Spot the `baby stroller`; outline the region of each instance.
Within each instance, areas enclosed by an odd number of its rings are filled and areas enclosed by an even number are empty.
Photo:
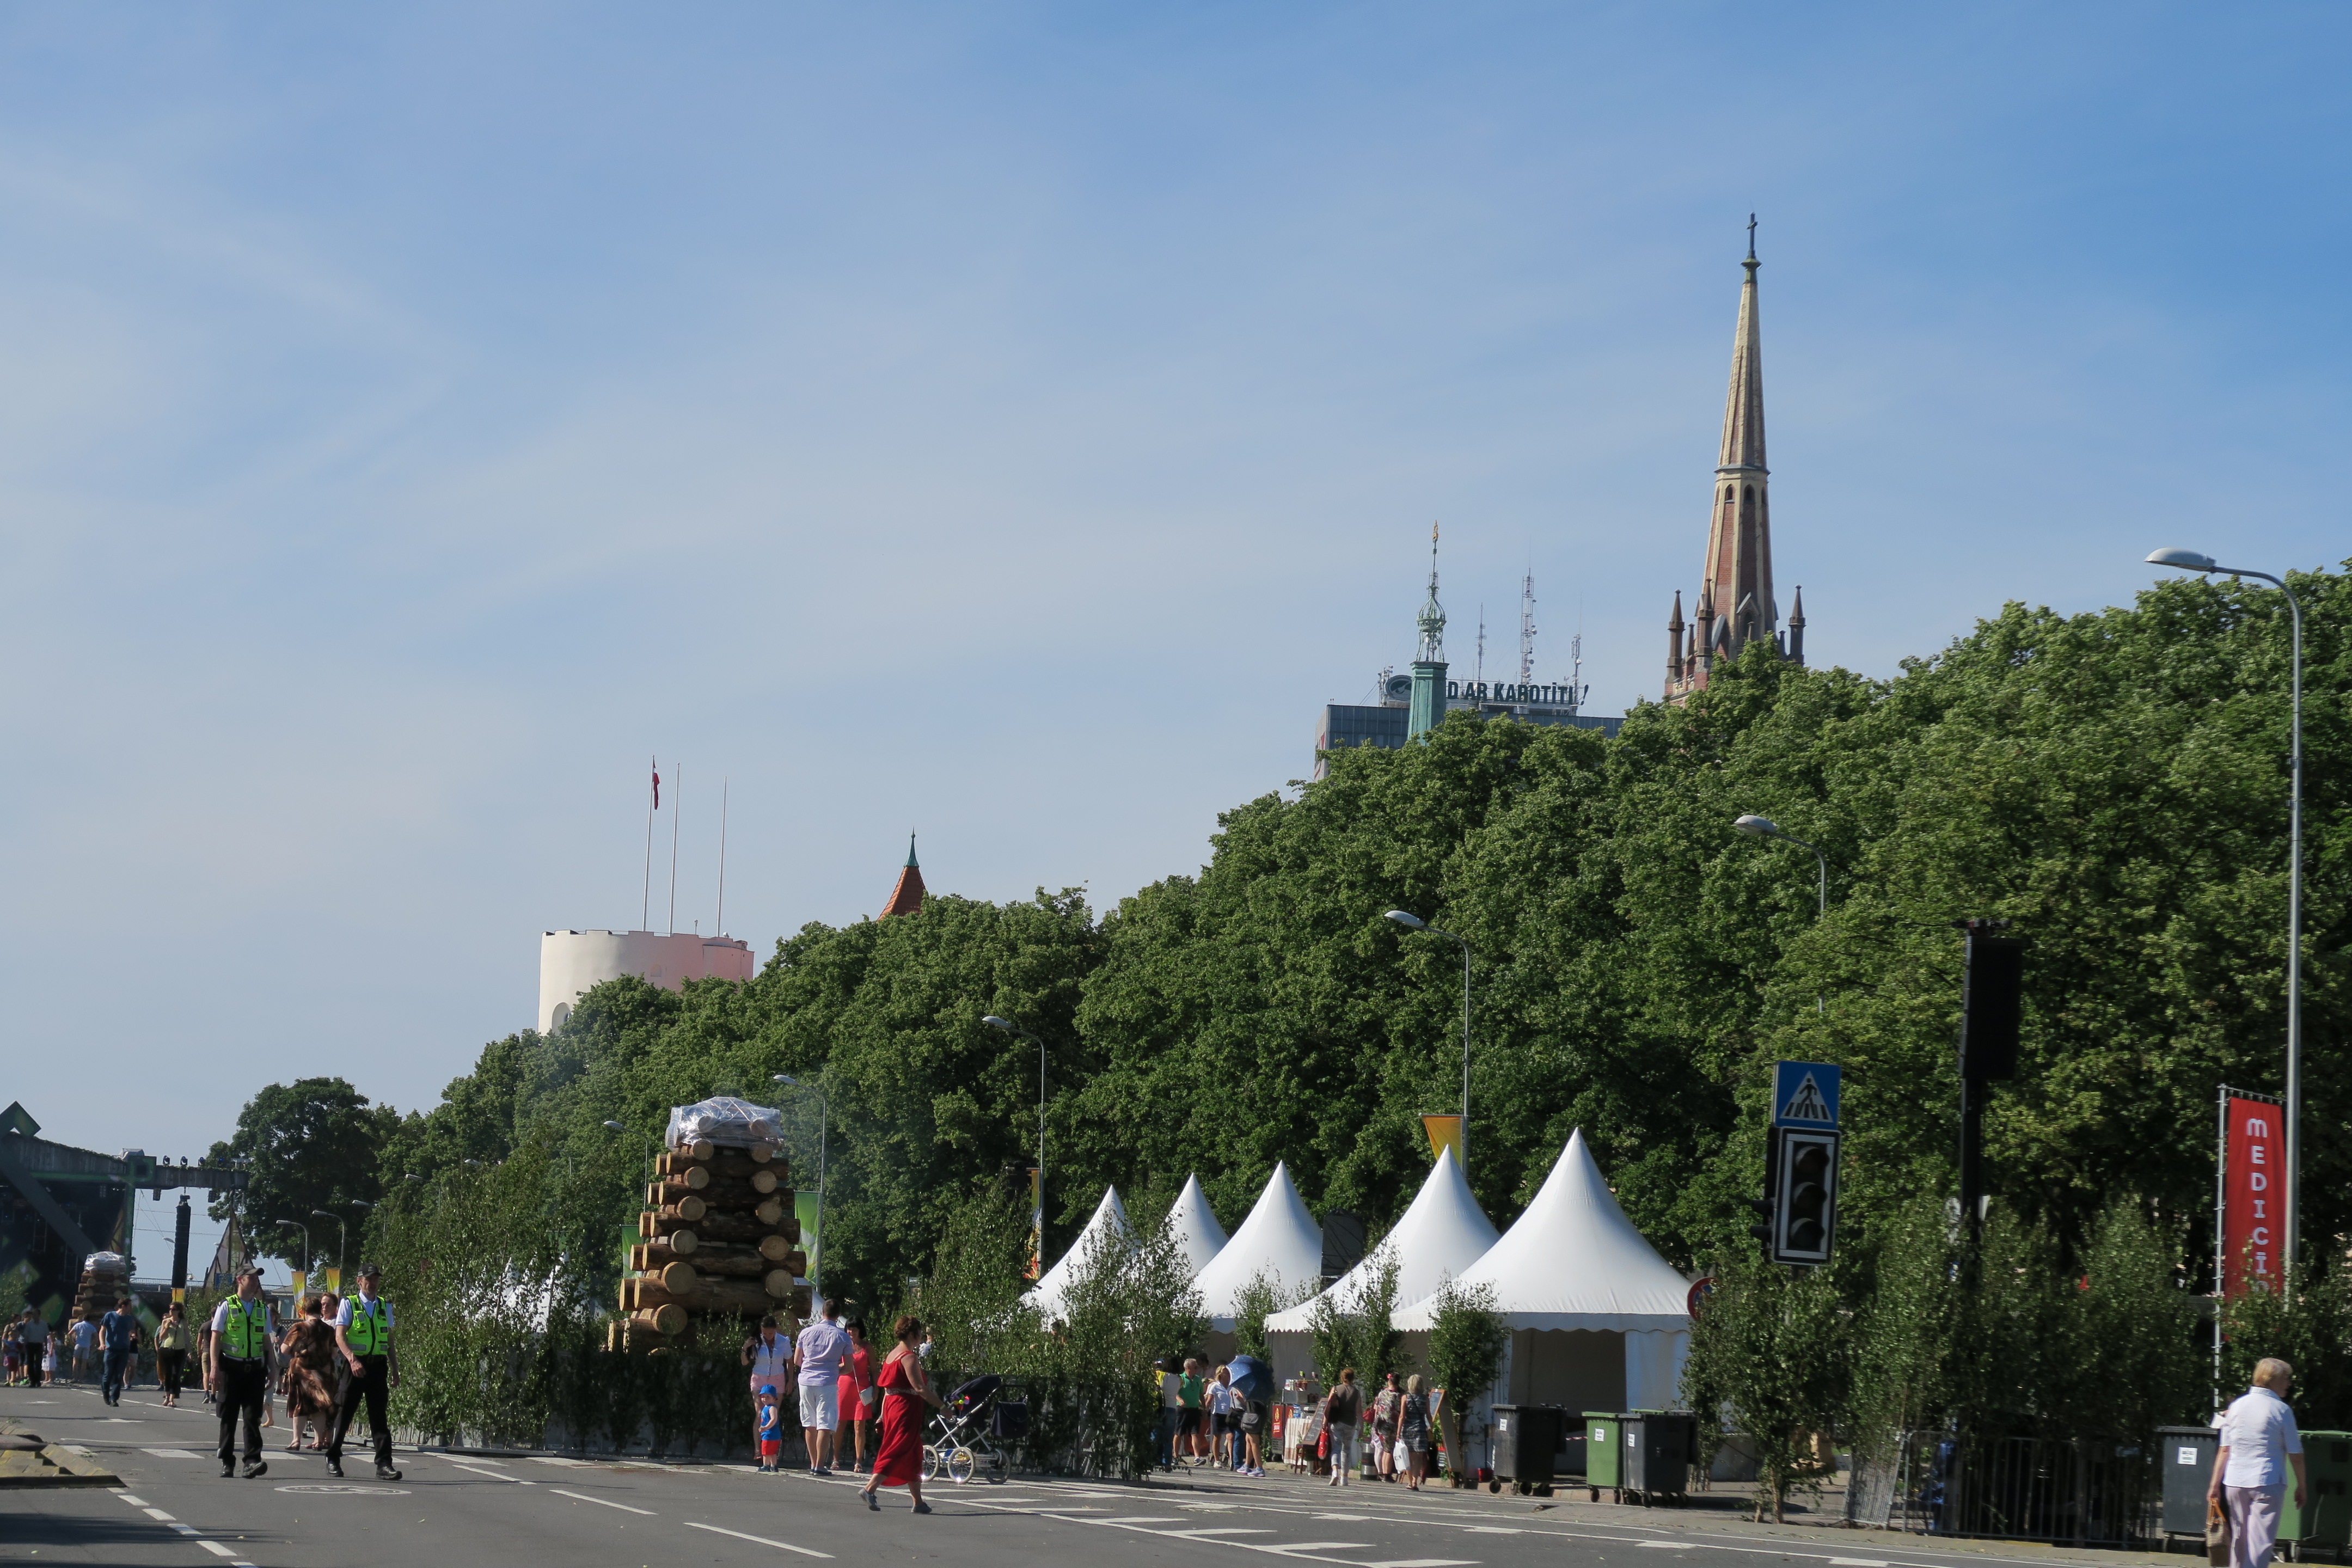
[[[948,1395],[931,1423],[935,1437],[925,1447],[925,1479],[937,1480],[943,1468],[950,1482],[967,1484],[983,1466],[992,1485],[1007,1480],[1007,1458],[990,1439],[1013,1440],[1027,1435],[1028,1404],[1002,1398],[1003,1378],[992,1373],[971,1379]]]

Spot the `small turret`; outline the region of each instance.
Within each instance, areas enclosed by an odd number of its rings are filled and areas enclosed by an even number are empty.
[[[882,917],[919,912],[927,890],[916,855],[915,834],[910,832],[908,853],[902,872],[882,913]]]
[[[1668,628],[1670,635],[1670,647],[1667,664],[1667,678],[1670,687],[1683,678],[1684,658],[1683,643],[1685,627],[1680,594],[1676,589]]]
[[[1791,613],[1787,623],[1787,642],[1786,656],[1790,661],[1801,667],[1804,664],[1803,641],[1805,620],[1802,606],[1801,585],[1798,585],[1793,597]]]

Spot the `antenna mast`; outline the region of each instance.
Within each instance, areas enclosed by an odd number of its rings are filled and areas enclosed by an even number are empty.
[[[1474,668],[1474,682],[1483,684],[1483,660],[1486,632],[1483,604],[1480,604]]]
[[[1518,681],[1523,684],[1532,683],[1534,668],[1534,647],[1537,630],[1534,619],[1535,599],[1532,584],[1531,562],[1523,579],[1519,641],[1519,662]]]
[[[654,813],[658,809],[659,777],[657,755],[650,763],[651,790],[647,817],[644,879],[641,905],[641,930],[649,930],[650,862],[653,839]]]

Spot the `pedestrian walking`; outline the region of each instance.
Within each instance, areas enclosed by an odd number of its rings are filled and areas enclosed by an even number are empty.
[[[301,1316],[286,1331],[279,1347],[284,1368],[282,1386],[289,1418],[289,1438],[286,1451],[292,1454],[302,1449],[305,1426],[310,1429],[311,1450],[327,1449],[338,1408],[340,1352],[334,1326],[326,1321],[324,1299],[314,1294],[303,1297]]]
[[[1208,1454],[1210,1438],[1207,1429],[1206,1390],[1202,1361],[1189,1356],[1183,1363],[1183,1371],[1179,1383],[1179,1447],[1188,1457],[1203,1458]]]
[[[341,1459],[346,1436],[362,1400],[365,1404],[373,1440],[375,1475],[382,1480],[399,1480],[402,1473],[392,1463],[392,1433],[387,1412],[388,1393],[400,1384],[392,1305],[377,1294],[381,1271],[376,1264],[363,1263],[358,1271],[357,1290],[341,1303],[335,1323],[335,1337],[343,1365],[340,1370],[332,1435],[328,1448],[328,1468],[337,1479],[342,1476]]]
[[[169,1305],[157,1331],[157,1373],[163,1394],[163,1407],[177,1408],[194,1340],[193,1331],[185,1318],[183,1303],[175,1300]]]
[[[845,1325],[850,1343],[848,1368],[838,1384],[837,1401],[842,1421],[849,1429],[853,1441],[853,1474],[863,1474],[866,1468],[873,1406],[878,1397],[872,1386],[872,1355],[866,1338],[866,1324],[859,1319]]]
[[[69,1381],[78,1386],[95,1366],[99,1327],[96,1311],[93,1307],[69,1326],[71,1352]]]
[[[1207,1407],[1211,1417],[1213,1438],[1213,1455],[1218,1465],[1238,1471],[1243,1469],[1240,1439],[1240,1411],[1243,1402],[1240,1393],[1232,1386],[1230,1365],[1220,1366],[1206,1390]]]
[[[42,1387],[45,1361],[51,1350],[49,1326],[35,1308],[26,1307],[12,1330],[26,1373],[27,1387]]]
[[[261,1292],[259,1268],[248,1264],[237,1272],[236,1294],[217,1305],[212,1317],[208,1368],[219,1411],[220,1431],[217,1453],[224,1479],[237,1473],[235,1450],[240,1419],[243,1432],[243,1477],[252,1479],[267,1473],[260,1433],[261,1407],[268,1385],[269,1355],[275,1334],[273,1308]]]
[[[138,1352],[141,1328],[131,1297],[121,1297],[98,1324],[100,1346],[102,1362],[101,1396],[107,1405],[118,1406]]]
[[[1390,1372],[1384,1375],[1383,1387],[1374,1399],[1371,1418],[1372,1445],[1376,1474],[1382,1482],[1393,1483],[1398,1478],[1393,1452],[1403,1396],[1399,1387],[1397,1373]]]
[[[1399,1440],[1406,1457],[1406,1483],[1410,1490],[1421,1490],[1421,1482],[1429,1473],[1433,1455],[1430,1437],[1431,1408],[1423,1376],[1416,1373],[1408,1378],[1399,1416]]]
[[[2290,1363],[2276,1358],[2263,1358],[2254,1368],[2252,1388],[2230,1405],[2220,1421],[2220,1444],[2208,1498],[2225,1506],[2231,1523],[2230,1568],[2267,1568],[2274,1553],[2291,1466],[2294,1500],[2300,1510],[2307,1497],[2307,1465],[2294,1413],[2285,1402],[2294,1376]]]
[[[765,1429],[758,1398],[764,1388],[790,1386],[794,1336],[781,1331],[778,1318],[772,1314],[763,1317],[755,1333],[742,1344],[740,1360],[749,1370],[749,1386],[753,1404],[753,1447],[755,1458],[764,1453],[761,1444]],[[761,1458],[759,1468],[764,1471],[772,1468]],[[781,1457],[773,1468],[781,1469]]]
[[[909,1490],[914,1513],[929,1513],[931,1510],[922,1498],[923,1430],[928,1411],[942,1403],[929,1387],[920,1346],[926,1333],[920,1321],[911,1316],[900,1316],[894,1324],[895,1348],[888,1353],[876,1384],[882,1399],[881,1435],[872,1475],[860,1494],[871,1510],[879,1510],[877,1488],[905,1485]]]
[[[17,1384],[21,1371],[21,1346],[16,1336],[16,1320],[11,1320],[4,1324],[0,1324],[0,1376],[4,1376],[7,1385],[14,1386]]]
[[[811,1473],[818,1477],[830,1477],[839,1411],[839,1386],[850,1357],[851,1341],[838,1323],[835,1301],[821,1300],[817,1320],[801,1331],[795,1348],[801,1422],[809,1456]]]
[[[1171,1356],[1160,1364],[1158,1379],[1162,1408],[1157,1445],[1161,1469],[1173,1472],[1181,1414],[1181,1363]]]
[[[1362,1394],[1356,1384],[1353,1368],[1342,1367],[1338,1381],[1323,1400],[1322,1412],[1331,1473],[1329,1486],[1349,1485],[1356,1464],[1356,1444],[1362,1406]]]

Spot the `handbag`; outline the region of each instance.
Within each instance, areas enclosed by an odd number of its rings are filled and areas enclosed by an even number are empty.
[[[2207,1555],[2210,1568],[2226,1568],[2231,1559],[2231,1521],[2227,1510],[2220,1500],[2209,1497],[2205,1533]]]
[[[1401,1470],[1408,1468],[1411,1464],[1411,1454],[1404,1440],[1400,1437],[1394,1444],[1392,1454],[1392,1462],[1395,1468]]]

